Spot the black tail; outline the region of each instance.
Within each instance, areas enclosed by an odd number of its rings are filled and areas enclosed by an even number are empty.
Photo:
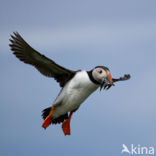
[[[44,120],[49,114],[51,109],[51,108],[52,107],[49,107],[47,108],[42,111],[42,116]]]
[[[52,119],[52,124],[62,123],[64,120],[68,119],[68,113],[65,114],[58,117],[59,118]],[[42,111],[42,116],[44,120],[49,114],[52,107],[49,107],[47,108]]]

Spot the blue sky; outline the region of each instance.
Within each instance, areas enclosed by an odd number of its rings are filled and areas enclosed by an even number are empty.
[[[61,155],[70,156],[89,155],[108,156],[121,155],[122,144],[129,146],[132,144],[146,146],[154,146],[156,150],[156,98],[155,94],[156,82],[156,43],[156,2],[153,0],[148,1],[146,0],[109,0],[111,1],[99,0],[73,1],[69,0],[51,1],[31,0],[23,1],[17,0],[11,1],[8,0],[0,2],[0,17],[1,21],[0,38],[0,69],[1,73],[0,80],[0,121],[1,125],[0,132],[0,155],[7,156],[32,156],[36,155],[41,156]],[[9,48],[9,35],[14,31],[18,31],[30,45],[40,52],[54,60],[61,65],[73,70],[82,69],[89,70],[98,65],[103,65],[109,67],[113,77],[120,77],[126,73],[130,73],[132,77],[129,81],[119,83],[114,87],[107,91],[97,91],[90,96],[73,116],[71,123],[71,136],[64,136],[61,129],[61,125],[52,125],[45,132],[41,127],[42,120],[41,115],[41,111],[52,104],[60,89],[59,85],[52,79],[43,76],[34,68],[21,62],[13,56]]]

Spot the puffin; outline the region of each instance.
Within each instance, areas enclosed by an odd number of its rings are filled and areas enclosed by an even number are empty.
[[[113,78],[108,67],[104,66],[97,66],[89,71],[83,70],[78,70],[76,71],[68,69],[56,63],[52,60],[42,54],[38,52],[29,45],[21,36],[18,32],[13,32],[10,38],[10,43],[9,45],[14,55],[21,61],[25,63],[33,66],[42,74],[48,77],[53,78],[57,81],[62,89],[61,90],[51,106],[43,110],[42,113],[43,121],[42,126],[45,130],[50,124],[58,124],[62,123],[62,128],[64,135],[70,135],[71,133],[70,127],[70,123],[73,113],[77,111],[82,103],[95,91],[99,88],[107,90],[114,85],[115,82],[122,81],[130,79],[130,74],[126,74],[122,77],[118,78]]]

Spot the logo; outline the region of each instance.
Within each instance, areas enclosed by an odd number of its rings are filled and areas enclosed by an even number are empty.
[[[131,146],[129,147],[124,144],[122,144],[122,149],[121,154],[127,153],[129,155],[154,155],[154,147],[152,146],[149,147],[145,146],[141,146],[139,143],[136,147],[134,144],[129,145]]]

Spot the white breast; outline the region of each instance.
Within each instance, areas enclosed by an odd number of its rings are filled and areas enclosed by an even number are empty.
[[[90,80],[86,71],[79,71],[81,72],[77,72],[75,76],[68,82],[62,90],[59,95],[55,101],[53,105],[56,106],[57,106],[54,112],[53,117],[54,118],[56,118],[60,116],[61,115],[63,115],[68,112],[73,111],[78,108],[81,104],[90,94],[96,90],[99,86],[90,81]]]

